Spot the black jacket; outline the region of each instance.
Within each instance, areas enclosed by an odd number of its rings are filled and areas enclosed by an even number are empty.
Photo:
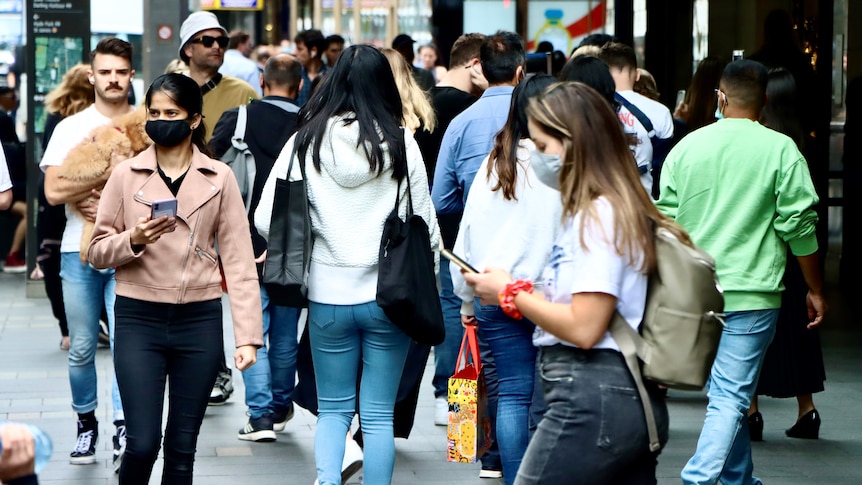
[[[245,140],[255,158],[256,172],[249,212],[249,219],[255,253],[258,257],[266,248],[266,243],[254,228],[253,214],[259,202],[262,190],[276,159],[289,138],[293,135],[297,128],[298,112],[289,112],[275,105],[265,101],[269,100],[287,102],[299,109],[295,100],[278,96],[267,96],[260,100],[252,101],[247,107],[247,122]],[[236,128],[238,107],[224,112],[216,125],[210,143],[210,147],[216,159],[221,158],[231,146],[231,139]]]

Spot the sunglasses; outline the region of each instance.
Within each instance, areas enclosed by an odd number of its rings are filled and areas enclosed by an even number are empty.
[[[227,47],[229,40],[228,36],[223,36],[215,37],[207,35],[204,35],[197,38],[190,40],[190,43],[201,43],[206,48],[211,48],[215,42],[223,49]]]

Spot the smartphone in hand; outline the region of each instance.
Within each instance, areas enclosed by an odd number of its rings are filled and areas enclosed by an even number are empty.
[[[153,201],[151,207],[151,219],[155,219],[164,216],[171,217],[175,217],[177,213],[177,201],[174,197],[173,199],[168,199]]]
[[[441,249],[441,254],[455,264],[465,271],[471,273],[480,273],[477,270],[464,260],[447,249]]]

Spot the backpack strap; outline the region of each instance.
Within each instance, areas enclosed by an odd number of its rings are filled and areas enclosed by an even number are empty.
[[[244,150],[248,147],[244,140],[247,123],[247,109],[245,104],[238,107],[237,120],[235,130],[231,140],[232,145],[239,150]]]
[[[614,93],[614,98],[636,117],[636,118],[643,126],[647,132],[649,138],[651,139],[655,137],[656,133],[650,120],[640,109],[617,92]]]
[[[615,311],[609,329],[612,337],[619,347],[625,359],[628,368],[637,386],[644,412],[648,433],[650,451],[658,451],[661,447],[654,413],[649,395],[644,385],[638,358],[638,354],[645,353],[643,340],[627,322],[618,311]]]
[[[296,105],[292,103],[285,101],[277,99],[261,99],[260,101],[276,106],[289,113],[298,113],[300,108]]]

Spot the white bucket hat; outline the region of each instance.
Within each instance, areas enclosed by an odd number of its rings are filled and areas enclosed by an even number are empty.
[[[221,26],[216,16],[212,12],[204,11],[191,13],[182,24],[180,30],[180,37],[181,41],[178,53],[179,57],[188,64],[188,58],[183,51],[187,43],[198,33],[206,30],[215,29],[222,31],[227,36],[227,30]]]

